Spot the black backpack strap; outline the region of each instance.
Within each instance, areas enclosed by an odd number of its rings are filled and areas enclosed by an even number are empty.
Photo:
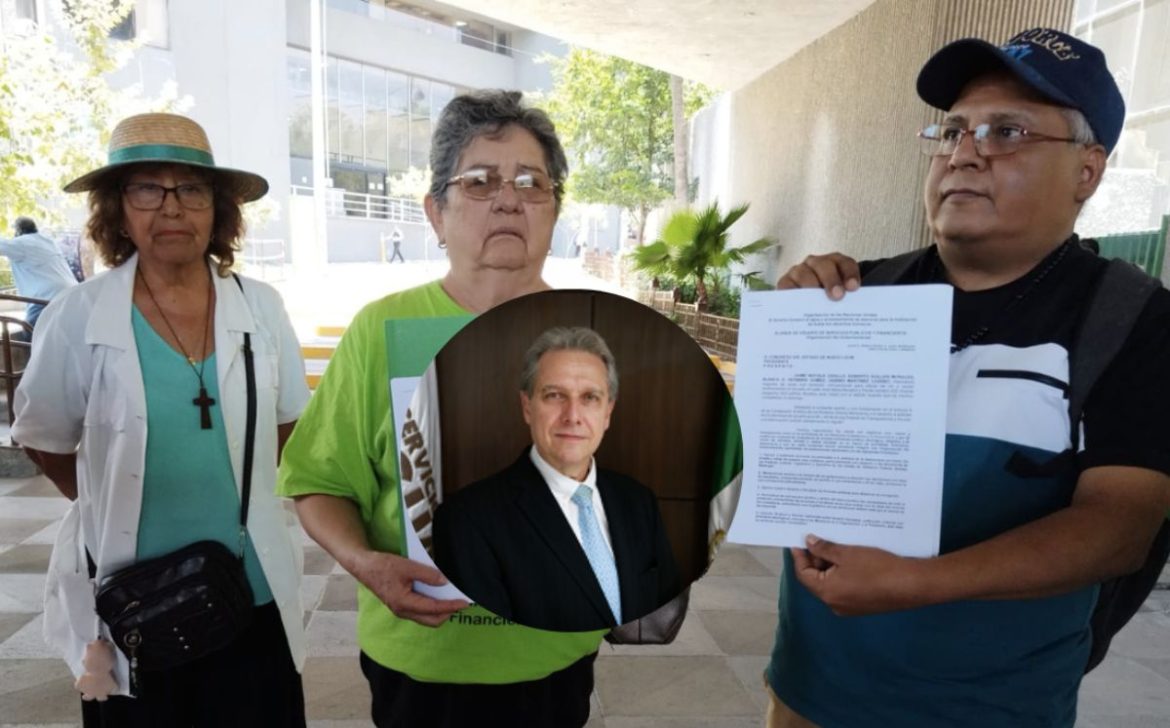
[[[883,260],[875,266],[862,277],[862,284],[867,285],[892,285],[903,279],[906,274],[929,252],[930,248],[923,248],[899,255]]]
[[[1160,281],[1146,274],[1136,266],[1122,260],[1114,259],[1109,261],[1094,293],[1086,315],[1077,333],[1070,364],[1069,410],[1073,451],[1080,450],[1080,425],[1085,402],[1099,378],[1121,349],[1153,293],[1162,286]]]
[[[240,542],[239,557],[243,558],[246,539],[246,525],[250,502],[250,494],[253,464],[255,431],[257,414],[257,400],[254,361],[249,332],[244,332],[243,352],[245,361],[247,396],[246,432],[243,462],[240,522]],[[233,277],[242,294],[246,296],[240,277],[233,272]]]
[[[1122,348],[1149,300],[1162,283],[1128,262],[1112,259],[1108,264],[1098,284],[1076,337],[1070,363],[1069,411],[1071,431],[1072,453],[1079,451],[1081,422],[1085,402],[1097,381]],[[1170,524],[1164,520],[1140,571],[1103,582],[1090,621],[1091,636],[1090,653],[1085,669],[1087,674],[1106,657],[1113,636],[1135,615],[1155,585],[1170,552]]]

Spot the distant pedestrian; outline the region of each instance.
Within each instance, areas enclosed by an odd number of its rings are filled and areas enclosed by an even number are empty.
[[[63,254],[55,242],[39,232],[35,220],[23,216],[17,218],[14,223],[15,237],[9,240],[0,239],[0,254],[10,259],[18,294],[24,297],[50,300],[63,290],[77,284],[77,280],[69,267]],[[46,304],[40,303],[28,303],[25,319],[33,327]]]
[[[401,244],[404,236],[400,228],[396,226],[391,233],[391,241],[393,245],[393,252],[388,262],[392,262],[397,259],[405,263],[405,259],[401,251]]]

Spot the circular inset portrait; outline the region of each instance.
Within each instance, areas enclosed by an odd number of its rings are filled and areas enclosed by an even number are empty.
[[[729,521],[742,460],[739,429],[728,388],[711,359],[684,330],[660,314],[630,299],[600,291],[545,291],[509,301],[469,322],[440,350],[416,389],[403,427],[401,461],[406,514],[436,565],[466,597],[505,619],[534,628],[563,631],[598,630],[633,622],[667,605],[705,571]]]

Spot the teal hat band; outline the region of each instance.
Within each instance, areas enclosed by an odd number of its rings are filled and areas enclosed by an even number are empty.
[[[147,144],[121,148],[109,152],[107,164],[111,165],[139,161],[151,161],[170,160],[180,163],[192,163],[203,166],[214,166],[213,156],[209,152],[189,147],[161,144]]]

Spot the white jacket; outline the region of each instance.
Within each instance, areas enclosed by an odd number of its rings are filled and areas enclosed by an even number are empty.
[[[94,611],[94,583],[88,578],[85,547],[96,563],[99,579],[135,562],[147,434],[146,396],[131,321],[132,292],[137,263],[136,255],[122,265],[62,293],[44,311],[34,335],[31,359],[14,399],[16,416],[12,431],[14,440],[32,449],[61,454],[77,452],[78,498],[63,520],[51,558],[45,593],[45,639],[63,654],[75,676],[81,676],[84,646],[99,635],[110,636]],[[257,414],[250,508],[247,525],[265,575],[279,609],[293,660],[299,671],[305,659],[302,601],[298,592],[304,555],[293,511],[275,496],[277,425],[297,420],[309,397],[299,345],[278,293],[266,284],[243,278],[244,293],[232,277],[222,278],[212,270],[216,296],[214,328],[219,398],[238,491],[241,485],[246,413],[245,361],[242,354],[243,332],[250,332],[256,372]],[[120,694],[128,694],[127,662],[119,650],[116,674]]]

